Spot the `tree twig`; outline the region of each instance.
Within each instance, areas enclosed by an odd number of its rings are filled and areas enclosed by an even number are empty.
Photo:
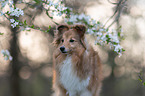
[[[49,15],[49,14],[46,15],[51,19],[51,21],[57,25],[60,25],[52,19]],[[35,5],[25,2],[21,2],[27,4],[28,6],[32,6],[35,7]],[[48,12],[48,10],[42,6],[41,6],[43,10],[45,10],[47,14]],[[34,18],[33,17],[33,19],[34,19]]]
[[[121,0],[117,3],[113,3],[109,0],[107,1],[110,2],[112,4],[117,4],[116,9],[113,15],[108,19],[104,25],[104,28],[108,22],[118,13],[118,14],[115,19],[114,21],[113,19],[113,21],[107,28],[111,27],[116,21],[118,21],[119,18],[121,14],[123,8],[127,0]]]

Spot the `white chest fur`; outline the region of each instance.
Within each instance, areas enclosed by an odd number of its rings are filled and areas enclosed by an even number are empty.
[[[74,70],[72,63],[72,61],[71,57],[66,57],[66,59],[61,63],[63,63],[61,67],[60,68],[60,81],[64,87],[68,92],[69,94],[73,94],[70,96],[72,96],[78,92],[84,91],[87,90],[87,87],[89,83],[90,77],[86,78],[87,79],[82,80],[77,76],[75,71]]]

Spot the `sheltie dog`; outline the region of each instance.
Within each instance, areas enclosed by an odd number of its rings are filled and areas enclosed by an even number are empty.
[[[97,52],[95,52],[91,46],[87,43],[85,36],[86,27],[83,25],[59,25],[57,28],[57,32],[56,30],[54,40],[53,42],[56,46],[56,48],[53,54],[53,84],[54,96],[99,96],[100,88],[101,90],[102,73],[102,69],[100,61],[100,59]]]

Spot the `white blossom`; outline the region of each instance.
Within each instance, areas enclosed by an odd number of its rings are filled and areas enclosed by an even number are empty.
[[[108,44],[110,45],[110,49],[112,49],[113,45],[110,41]]]
[[[97,40],[97,41],[101,41],[99,40],[101,39],[98,35]]]
[[[104,29],[99,29],[100,32],[104,31]]]
[[[47,6],[48,7],[47,10],[49,8],[50,13],[51,11],[51,15],[55,16],[54,15],[58,16],[62,16],[62,15],[67,13],[66,9],[72,10],[70,8],[66,7],[62,4],[61,5],[61,0],[56,1],[48,0],[47,0],[48,4],[44,6]]]
[[[46,0],[49,1],[49,6],[52,6],[54,3],[50,0]]]
[[[2,0],[1,2],[1,6],[2,8],[6,6],[6,4],[10,3],[9,2],[8,0],[4,1]]]
[[[11,26],[14,28],[20,23],[15,21],[14,23],[11,23]]]
[[[90,16],[86,16],[85,19],[86,20],[89,25],[90,23],[90,18],[91,20]]]
[[[115,35],[109,34],[109,37],[112,41],[113,42],[119,43],[119,40],[117,35]]]
[[[10,19],[10,22],[13,23],[16,21],[14,19]]]
[[[11,26],[14,28],[20,23],[18,22],[14,22],[16,23],[12,23]]]
[[[0,16],[3,16],[3,14],[6,14],[1,11],[0,12]]]
[[[97,20],[92,20],[91,24],[94,25],[96,24],[97,26],[96,21]]]
[[[106,35],[104,35],[100,38],[104,41],[106,41],[107,40]]]
[[[75,18],[78,16],[74,15],[71,15],[71,16],[68,21],[71,22],[76,23],[77,19]]]
[[[1,50],[1,54],[3,54],[4,60],[12,60],[13,59],[8,50]]]
[[[78,15],[78,19],[82,20],[85,16],[84,14],[80,14],[82,15]]]
[[[118,45],[114,45],[115,49],[113,50],[118,53],[122,48],[122,45],[121,47],[118,43]]]
[[[23,10],[22,10],[18,8],[14,9],[13,7],[10,7],[10,13],[9,11],[10,15],[10,16],[14,16],[19,17],[20,15],[24,15],[24,14]]]
[[[11,24],[12,28],[15,28],[14,24]]]
[[[15,26],[18,25],[19,22],[15,22],[14,24]]]
[[[71,14],[70,18],[67,20],[64,21],[72,22],[74,24],[78,23],[78,20],[84,20],[88,23],[86,24],[90,24],[90,16],[87,16],[84,14],[77,15]]]
[[[92,34],[95,32],[91,29],[89,29],[88,28],[87,33]]]
[[[67,9],[67,7],[62,6],[58,6],[58,10],[61,11],[63,11]]]
[[[1,50],[1,54],[4,54],[5,52],[5,50]]]
[[[10,1],[10,4],[13,4],[13,1]]]
[[[9,56],[9,60],[12,61],[13,57],[12,59],[12,56]]]
[[[104,34],[101,32],[97,32],[96,35],[101,36]]]

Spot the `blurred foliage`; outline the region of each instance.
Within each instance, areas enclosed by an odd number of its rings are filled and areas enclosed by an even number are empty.
[[[145,82],[143,78],[143,72],[142,70],[139,74],[139,79],[138,79],[141,83],[141,84],[145,86]]]

